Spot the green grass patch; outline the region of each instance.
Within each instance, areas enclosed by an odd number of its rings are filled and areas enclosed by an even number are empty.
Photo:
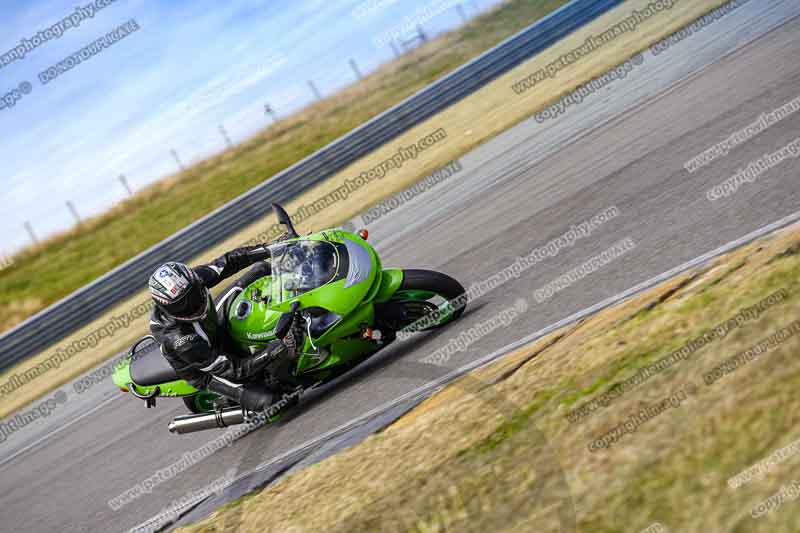
[[[498,446],[507,441],[513,436],[526,428],[532,421],[533,416],[555,395],[555,389],[542,392],[537,396],[537,400],[523,409],[519,413],[515,413],[510,420],[504,422],[488,437],[473,449],[478,453],[487,453],[496,449]]]

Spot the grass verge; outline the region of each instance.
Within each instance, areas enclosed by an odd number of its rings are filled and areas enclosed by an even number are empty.
[[[709,385],[703,378],[717,366],[800,318],[800,226],[794,226],[737,250],[528,346],[450,385],[384,431],[343,452],[228,505],[204,521],[178,530],[183,533],[310,531],[576,531],[596,533],[638,532],[658,522],[668,531],[795,532],[800,525],[800,503],[788,500],[764,517],[752,518],[750,510],[791,481],[799,458],[791,455],[766,475],[732,490],[726,480],[798,438],[795,387],[800,385],[800,332]],[[566,416],[570,410],[604,394],[649,365],[781,289],[786,296],[694,352],[691,356],[661,371],[582,420],[571,423]],[[607,448],[590,452],[589,444],[641,410],[683,389],[695,385],[683,401],[651,418]]]

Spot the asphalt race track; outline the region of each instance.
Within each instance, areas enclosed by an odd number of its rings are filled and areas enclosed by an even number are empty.
[[[531,118],[461,158],[464,170],[444,183],[367,226],[386,266],[429,268],[447,272],[468,285],[485,279],[596,214],[614,206],[620,214],[584,238],[479,299],[459,322],[444,330],[395,345],[335,388],[306,400],[291,421],[255,431],[115,512],[106,502],[219,435],[212,431],[178,437],[167,432],[169,420],[186,411],[181,401],[164,401],[148,412],[142,403],[114,391],[109,381],[79,396],[67,387],[73,399],[48,418],[13,435],[0,447],[0,529],[21,532],[124,531],[154,516],[171,502],[223,476],[231,467],[243,474],[447,373],[552,326],[738,240],[800,219],[800,161],[789,158],[728,196],[710,202],[705,193],[766,153],[774,153],[794,140],[800,131],[800,112],[784,119],[706,167],[689,174],[684,162],[800,95],[800,3],[787,1],[751,2],[657,56],[645,50],[640,66],[560,116],[541,123]],[[529,311],[507,327],[498,329],[448,359],[444,368],[417,363],[464,330],[505,310],[521,297],[528,301]],[[540,304],[533,292],[628,237],[636,247]]]

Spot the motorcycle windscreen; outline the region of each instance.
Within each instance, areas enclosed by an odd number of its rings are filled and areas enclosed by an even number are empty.
[[[310,240],[301,240],[270,246],[272,261],[272,304],[278,304],[289,299],[294,298],[328,283],[336,277],[341,263],[336,247],[330,242]]]

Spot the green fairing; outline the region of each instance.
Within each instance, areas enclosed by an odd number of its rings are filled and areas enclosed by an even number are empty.
[[[275,338],[274,329],[281,314],[289,310],[295,299],[301,303],[301,309],[312,308],[321,308],[342,317],[318,337],[306,340],[302,350],[296,369],[297,376],[307,375],[310,380],[322,380],[333,377],[333,369],[371,355],[379,348],[373,341],[344,338],[360,334],[364,326],[370,327],[375,324],[371,298],[380,291],[382,274],[377,254],[368,243],[356,235],[338,230],[331,230],[310,235],[292,241],[319,241],[343,244],[348,240],[357,244],[370,253],[370,271],[364,280],[346,288],[346,279],[339,279],[316,288],[295,297],[281,292],[281,284],[273,282],[272,277],[265,277],[257,281],[240,293],[231,306],[228,317],[230,334],[244,351],[257,352]],[[246,299],[252,307],[249,314],[243,319],[236,318],[237,309]],[[347,273],[337,271],[334,279],[346,277]],[[326,359],[322,355],[322,347],[331,353]],[[271,299],[270,305],[263,301],[264,295],[269,295]],[[271,303],[281,299],[279,304]],[[312,348],[312,340],[317,349]],[[397,277],[396,270],[393,279]]]
[[[438,294],[423,290],[407,290],[400,292],[405,273],[399,269],[382,270],[378,255],[366,241],[356,234],[338,230],[328,230],[270,245],[273,255],[273,274],[259,279],[240,292],[228,307],[227,316],[230,335],[243,352],[257,353],[275,339],[274,330],[281,315],[289,310],[295,301],[300,303],[299,311],[314,310],[330,320],[314,339],[307,335],[295,368],[295,377],[309,386],[335,378],[366,359],[384,346],[379,341],[361,337],[364,331],[375,326],[375,304],[398,300],[426,300]],[[122,389],[134,387],[139,396],[151,393],[156,386],[145,387],[132,384],[128,360],[113,373],[113,382]],[[197,394],[198,390],[180,380],[159,385],[161,396],[189,396]],[[293,253],[314,257],[293,270],[283,267],[295,259]],[[213,396],[201,390],[204,395],[197,403],[210,406]],[[306,277],[319,277],[319,284],[308,283]],[[317,266],[323,270],[323,274],[313,271]],[[334,261],[337,267],[325,270]],[[313,272],[305,277],[305,268]],[[352,282],[347,286],[349,276]]]

